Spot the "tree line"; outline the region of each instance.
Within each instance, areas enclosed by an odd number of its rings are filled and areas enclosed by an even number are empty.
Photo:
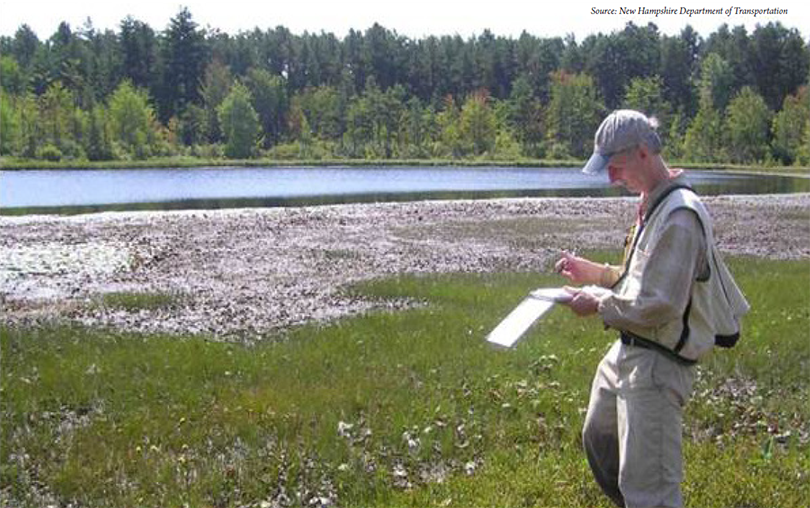
[[[727,162],[749,164],[810,164],[810,44],[796,31],[771,22],[752,31],[724,25],[704,39],[688,25],[676,36],[662,35],[653,23],[642,27],[629,22],[623,30],[584,38],[540,38],[524,32],[517,38],[495,36],[489,30],[468,39],[450,35],[410,39],[376,24],[363,32],[352,30],[341,40],[329,32],[294,34],[282,27],[229,34],[199,27],[185,7],[160,31],[128,16],[116,30],[96,30],[89,19],[78,31],[63,22],[52,36],[42,42],[26,24],[0,42],[0,155],[30,159],[127,160],[176,155],[205,157],[297,159],[359,158],[364,159],[485,158],[496,160],[585,158],[592,149],[593,133],[606,112],[624,106],[657,116],[669,158],[685,162]]]

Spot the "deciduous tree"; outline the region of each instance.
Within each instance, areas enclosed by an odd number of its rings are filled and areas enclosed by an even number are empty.
[[[795,95],[790,95],[785,98],[781,111],[775,115],[772,128],[774,154],[781,163],[789,165],[799,160],[802,142],[806,135],[807,122],[810,118],[810,91],[806,85]]]
[[[278,76],[273,75],[266,69],[250,68],[244,82],[251,93],[254,108],[259,116],[265,139],[264,143],[266,147],[279,142],[286,133],[287,117],[290,106],[284,79]]]
[[[70,131],[70,121],[75,107],[73,94],[58,81],[49,86],[43,95],[38,98],[39,108],[39,119],[41,126],[41,132],[44,137],[44,141],[41,145],[50,144],[61,151],[69,150],[71,146]]]
[[[150,139],[155,117],[154,111],[150,105],[147,94],[144,90],[135,88],[127,79],[119,85],[109,100],[109,112],[114,141],[120,144],[121,148],[130,155],[137,158],[144,158],[151,155]]]
[[[732,84],[734,79],[731,68],[725,60],[716,53],[710,53],[703,61],[701,67],[701,74],[699,90],[700,106],[702,108],[707,105],[719,111],[724,111],[732,96],[733,90]]]
[[[585,74],[571,74],[561,71],[552,75],[551,100],[547,110],[547,117],[548,139],[555,152],[554,157],[560,157],[571,156],[583,158],[590,154],[593,149],[593,134],[598,126],[604,112],[604,107],[600,101],[592,78]]]
[[[684,142],[684,159],[696,162],[721,162],[725,160],[725,153],[724,136],[722,116],[709,102],[701,100],[701,106],[686,132]]]
[[[200,89],[200,94],[206,114],[208,141],[214,143],[220,142],[222,138],[222,134],[219,121],[218,108],[228,94],[232,85],[233,79],[231,75],[230,69],[219,60],[215,58],[207,67],[205,73],[203,82]]]
[[[497,128],[495,116],[489,103],[489,95],[486,91],[482,90],[468,96],[461,110],[459,121],[459,128],[461,141],[466,151],[476,156],[484,154],[493,150],[497,134]]]
[[[764,161],[769,152],[769,135],[772,118],[772,114],[763,98],[750,87],[744,87],[736,97],[729,103],[726,122],[726,129],[728,133],[728,149],[732,162],[745,163],[760,163]]]
[[[225,153],[228,157],[237,158],[247,158],[252,156],[257,144],[260,140],[260,127],[259,118],[251,103],[251,96],[249,90],[238,81],[231,89],[229,94],[219,107],[219,113],[222,130],[226,140]]]
[[[4,91],[0,89],[0,155],[11,155],[16,145],[19,132],[18,118],[15,111],[12,108],[11,102]]]

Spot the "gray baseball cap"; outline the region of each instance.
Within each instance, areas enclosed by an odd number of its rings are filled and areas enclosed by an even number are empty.
[[[656,131],[657,121],[653,118],[649,118],[636,110],[616,110],[603,120],[594,137],[594,152],[582,170],[586,174],[598,174],[606,170],[609,160],[613,155],[640,145],[644,144],[654,153],[659,153],[661,149],[661,141]]]

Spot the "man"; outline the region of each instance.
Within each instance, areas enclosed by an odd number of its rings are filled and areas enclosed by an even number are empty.
[[[695,362],[721,340],[735,341],[739,331],[739,319],[749,308],[714,247],[710,216],[679,171],[671,171],[663,161],[656,122],[637,111],[619,110],[606,117],[595,135],[595,151],[583,171],[590,174],[607,171],[611,182],[640,195],[638,219],[628,236],[623,267],[607,266],[565,253],[555,268],[575,284],[591,284],[581,289],[568,288],[573,297],[568,305],[578,316],[599,315],[607,327],[620,331],[620,337],[601,361],[594,380],[583,432],[583,443],[591,469],[600,487],[619,507],[683,507],[680,485],[683,478],[681,434],[683,408],[691,393]]]

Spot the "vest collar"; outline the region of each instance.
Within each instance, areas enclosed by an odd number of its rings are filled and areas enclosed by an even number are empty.
[[[657,206],[670,192],[676,188],[691,188],[682,172],[678,174],[662,182],[657,186],[648,194],[643,197],[639,205],[639,219],[646,221],[649,216]]]

